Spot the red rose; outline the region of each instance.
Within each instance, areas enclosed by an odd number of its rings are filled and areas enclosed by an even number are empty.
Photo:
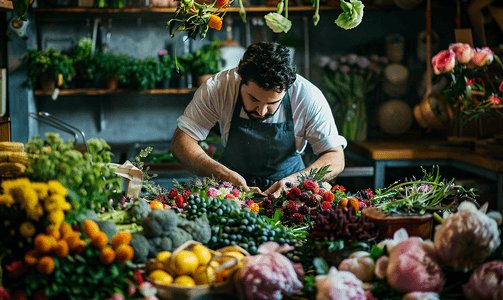
[[[321,207],[322,209],[327,210],[332,208],[332,206],[330,202],[326,201],[324,201],[323,203],[322,201]]]
[[[185,189],[183,193],[183,197],[186,198],[188,198],[191,194],[191,193],[190,189]]]
[[[295,187],[291,189],[288,192],[288,196],[293,200],[297,199],[300,195],[301,194],[301,190],[297,187]]]
[[[175,203],[177,207],[182,208],[183,208],[184,200],[183,196],[179,195],[178,194],[175,198]]]
[[[323,196],[326,192],[327,191],[323,188],[320,188],[318,192],[317,193],[318,195]]]
[[[312,181],[308,179],[305,179],[303,183],[305,189],[309,190],[313,190],[315,187],[315,183]]]
[[[178,194],[178,192],[176,188],[172,188],[169,193],[168,196],[170,198],[175,198]]]
[[[330,192],[326,192],[323,196],[324,201],[329,202],[333,202],[334,200],[334,195]]]

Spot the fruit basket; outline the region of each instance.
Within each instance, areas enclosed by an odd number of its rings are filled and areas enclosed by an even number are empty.
[[[166,253],[158,255],[155,259],[150,259],[146,265],[146,277],[153,285],[157,290],[157,298],[164,300],[183,300],[207,298],[224,297],[227,299],[239,299],[234,284],[233,279],[234,275],[238,270],[241,264],[240,259],[250,255],[247,251],[238,246],[230,246],[222,248],[216,251],[204,247],[200,242],[190,240],[179,247],[172,254]]]

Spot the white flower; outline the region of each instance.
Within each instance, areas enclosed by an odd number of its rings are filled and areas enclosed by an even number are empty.
[[[330,70],[335,71],[338,69],[338,63],[335,61],[331,61],[330,60],[329,65]]]
[[[272,13],[269,13],[264,17],[266,21],[267,26],[275,33],[279,33],[283,32],[287,33],[290,29],[292,25],[291,21],[280,14],[271,12]]]

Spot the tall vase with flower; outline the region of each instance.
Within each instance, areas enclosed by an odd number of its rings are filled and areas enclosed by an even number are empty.
[[[444,76],[452,83],[443,91],[444,97],[444,104],[449,104],[458,109],[458,113],[457,118],[464,117],[466,122],[479,117],[484,114],[488,113],[501,106],[500,104],[503,98],[503,65],[500,59],[489,47],[479,48],[472,48],[469,44],[455,43],[450,45],[447,50],[442,50],[432,58],[433,71],[436,75],[435,82],[439,80]],[[497,65],[492,62],[497,61]]]
[[[367,115],[365,101],[366,94],[375,89],[381,76],[383,68],[388,62],[387,58],[374,55],[367,57],[354,54],[350,54],[346,56],[326,57],[321,58],[320,66],[322,69],[322,76],[326,87],[330,89],[328,97],[333,104],[337,123],[342,135],[349,140],[365,140],[367,135]]]

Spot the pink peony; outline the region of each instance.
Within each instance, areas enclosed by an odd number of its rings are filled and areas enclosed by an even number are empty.
[[[441,267],[435,259],[433,253],[433,247],[427,243],[423,243],[419,238],[412,237],[396,245],[391,251],[386,271],[387,281],[390,286],[400,293],[406,293],[416,291],[423,291],[440,292],[445,284],[444,276]]]
[[[432,62],[433,68],[435,74],[438,75],[442,73],[447,73],[451,72],[454,68],[456,63],[455,54],[454,52],[447,50],[442,50],[436,55],[432,58]]]
[[[491,261],[480,266],[472,273],[468,282],[462,286],[465,297],[470,300],[489,299],[503,299],[503,286],[500,284],[503,280],[503,261]]]
[[[298,272],[303,276],[303,270],[296,270],[296,267],[290,260],[280,253],[284,250],[288,251],[294,248],[285,245],[281,246],[274,242],[267,242],[258,248],[259,255],[245,257],[242,261],[244,265],[239,271],[235,284],[238,293],[248,299],[271,299],[278,300],[282,299],[284,294],[292,294],[300,291],[303,287],[302,283],[298,278]]]
[[[459,270],[466,271],[474,269],[483,263],[484,261],[491,253],[495,249],[500,245],[500,240],[497,222],[481,212],[476,211],[461,210],[446,219],[441,225],[434,235],[434,243],[435,251],[441,263]]]
[[[316,299],[331,300],[347,299],[350,300],[366,300],[366,295],[362,285],[362,281],[357,278],[353,273],[346,271],[339,271],[334,267],[332,265],[327,275],[319,275],[315,277],[317,293]]]
[[[207,196],[210,197],[216,197],[220,194],[219,193],[215,188],[210,187],[206,192]]]
[[[494,52],[488,47],[487,47],[480,48],[476,48],[473,56],[472,61],[476,66],[481,67],[491,64],[494,58]]]
[[[449,50],[455,53],[456,58],[458,62],[462,64],[466,64],[470,62],[474,55],[474,51],[472,47],[468,44],[460,43],[454,43],[449,46]]]

